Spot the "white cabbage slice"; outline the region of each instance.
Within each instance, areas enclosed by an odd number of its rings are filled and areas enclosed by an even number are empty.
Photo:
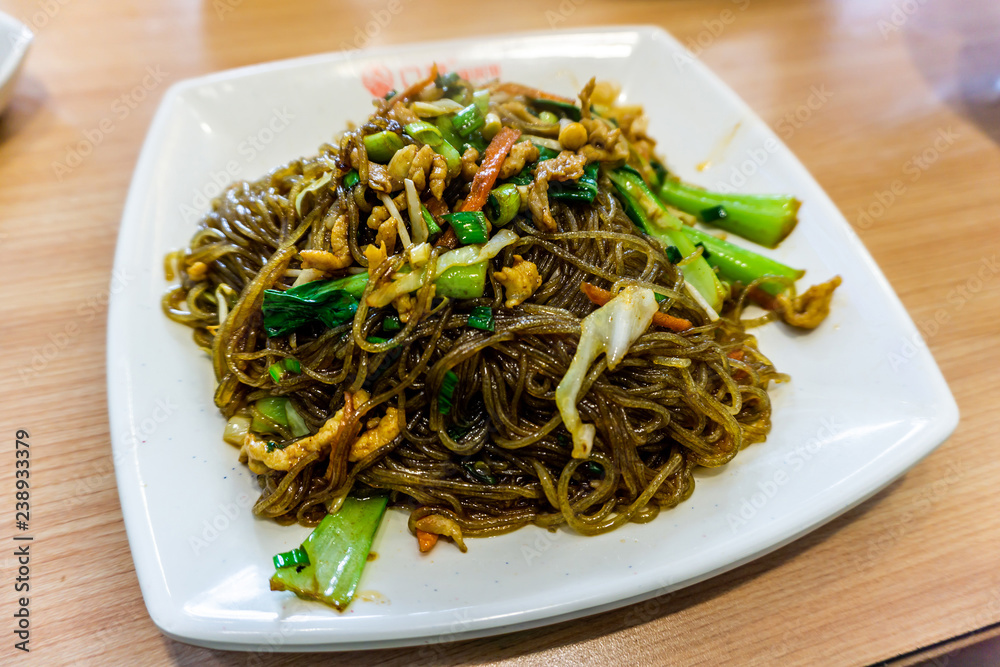
[[[632,345],[649,327],[658,307],[654,292],[650,289],[636,286],[627,286],[608,302],[588,315],[581,323],[582,333],[575,353],[568,370],[556,389],[556,402],[564,424],[573,437],[573,458],[588,458],[591,452],[596,431],[595,427],[582,421],[577,407],[577,403],[582,385],[592,364],[602,353],[606,353],[607,367],[613,370],[624,357]]]

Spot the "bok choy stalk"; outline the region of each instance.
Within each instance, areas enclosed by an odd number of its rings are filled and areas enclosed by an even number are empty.
[[[667,246],[675,246],[684,258],[696,252],[695,244],[683,233],[683,223],[669,212],[665,205],[654,195],[637,171],[626,166],[608,172],[628,215],[640,230],[659,240]],[[721,308],[726,292],[715,273],[703,257],[697,257],[681,267],[686,280],[711,309],[717,313]]]
[[[776,195],[753,195],[729,194],[710,192],[668,177],[664,181],[658,192],[660,199],[682,211],[696,216],[701,220],[769,248],[775,248],[796,226],[800,203],[795,197]]]
[[[320,601],[341,610],[345,609],[354,597],[377,530],[386,509],[388,498],[386,493],[363,499],[348,496],[337,513],[327,515],[303,543],[301,549],[305,555],[294,552],[293,557],[284,558],[287,554],[279,554],[282,567],[278,567],[270,582],[271,591],[291,591],[301,598]]]
[[[722,277],[730,281],[739,281],[745,285],[765,276],[777,276],[785,278],[792,282],[802,277],[805,271],[794,269],[777,261],[758,254],[691,227],[684,227],[683,232],[694,244],[703,244],[708,263],[717,269]],[[782,280],[760,283],[759,288],[776,297],[787,288],[788,284]]]

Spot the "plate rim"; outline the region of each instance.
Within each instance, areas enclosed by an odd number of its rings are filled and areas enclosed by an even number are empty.
[[[416,631],[403,635],[376,633],[380,636],[345,642],[331,639],[310,643],[287,641],[279,646],[261,643],[257,633],[210,633],[182,613],[171,601],[161,568],[152,566],[161,558],[145,509],[137,453],[131,455],[118,434],[129,432],[132,425],[132,376],[126,360],[107,353],[108,407],[115,474],[126,532],[143,598],[152,620],[164,634],[179,641],[212,648],[279,651],[335,651],[410,646],[502,634],[588,616],[646,600],[700,582],[773,552],[864,502],[904,474],[946,440],[959,423],[959,408],[930,350],[922,345],[918,353],[928,370],[938,411],[937,418],[911,438],[904,456],[897,451],[887,471],[877,477],[878,483],[843,504],[841,494],[825,494],[818,511],[814,505],[809,512],[801,508],[787,517],[812,516],[810,521],[783,521],[781,526],[761,526],[763,547],[737,559],[728,559],[698,576],[670,585],[591,604],[564,604],[521,612],[511,623],[483,617],[467,624],[469,628],[443,636],[440,631]],[[128,222],[136,218],[155,168],[154,156],[174,107],[184,93],[199,86],[319,63],[337,63],[431,49],[443,51],[446,47],[470,44],[473,38],[460,38],[309,55],[228,69],[178,81],[167,89],[153,118],[134,169],[121,220],[114,258],[114,271],[118,271],[133,243],[126,243],[133,236],[140,238],[141,225]],[[907,311],[865,246],[813,175],[738,94],[696,57],[689,65],[750,124],[783,147],[800,176],[813,186],[824,209],[834,214],[826,224],[844,238],[851,252],[862,261],[891,312],[890,317],[907,335],[920,335]],[[644,25],[615,26],[510,32],[474,38],[481,42],[500,42],[541,37],[633,33],[640,39],[665,42],[668,49],[688,50],[660,26]],[[116,322],[127,316],[122,297],[112,291],[108,311],[107,350],[115,350],[120,336]],[[790,523],[793,529],[779,529]]]

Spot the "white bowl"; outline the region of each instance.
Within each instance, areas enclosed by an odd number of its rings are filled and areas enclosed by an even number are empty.
[[[24,61],[34,37],[33,33],[19,21],[8,15],[0,12],[0,113],[4,110],[10,100]]]

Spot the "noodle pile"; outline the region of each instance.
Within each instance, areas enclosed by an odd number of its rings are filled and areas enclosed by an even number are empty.
[[[398,241],[378,267],[368,266],[377,231],[365,223],[379,202],[362,137],[384,130],[400,132],[411,99],[432,103],[442,87],[427,83],[382,102],[364,125],[346,132],[337,144],[322,145],[317,156],[296,160],[255,181],[234,183],[214,202],[187,247],[167,257],[167,273],[181,280],[163,298],[167,316],[192,328],[196,344],[211,355],[218,385],[214,401],[225,418],[261,419],[270,426],[268,450],[286,451],[303,437],[259,413],[259,399],[286,396],[313,437],[341,411],[332,440],[298,458],[287,470],[273,469],[241,450],[263,488],[253,512],[286,523],[316,524],[329,512],[335,512],[348,493],[377,489],[390,490],[392,505],[410,510],[410,525],[431,514],[455,522],[464,536],[492,536],[532,523],[549,529],[564,524],[587,536],[609,531],[630,521],[645,522],[686,499],[694,490],[693,469],[723,465],[747,445],[764,440],[771,426],[767,383],[784,379],[760,352],[740,321],[741,298],[730,299],[716,320],[686,290],[680,267],[668,258],[665,246],[635,228],[603,171],[594,202],[549,201],[555,229],[549,231],[525,205],[507,228],[519,237],[491,260],[483,296],[465,299],[436,297],[429,276],[412,296],[401,329],[387,334],[386,319],[402,315],[398,304],[370,307],[367,296],[399,274],[408,257]],[[648,287],[663,296],[659,311],[690,321],[689,330],[673,331],[652,326],[639,336],[613,371],[602,356],[589,368],[577,406],[583,419],[597,428],[590,458],[572,458],[572,442],[555,403],[555,391],[571,363],[581,332],[581,320],[598,307],[579,288],[583,281],[615,293],[628,284]],[[351,266],[323,273],[322,280],[371,271],[371,280],[352,320],[331,328],[315,322],[286,335],[268,336],[261,311],[265,290],[287,290],[306,272],[300,252],[332,248],[332,218],[345,215]],[[525,112],[524,96],[494,86],[489,108],[506,126],[556,142],[554,130]],[[509,308],[494,272],[515,264],[515,255],[536,266],[541,285],[522,303]],[[398,434],[357,460],[350,460],[351,447],[392,409],[398,417]],[[468,194],[471,180],[460,174],[450,178],[439,201],[454,211]],[[620,140],[651,154],[652,145],[637,122],[623,122]],[[469,326],[470,311],[477,306],[490,306],[495,316],[493,332]],[[441,409],[439,398],[449,370],[457,376],[449,412]],[[301,369],[275,378],[268,370],[285,359],[296,359]],[[361,176],[356,186],[345,185],[345,175],[354,168]],[[431,263],[450,248],[431,245]],[[421,199],[433,199],[426,185]]]

